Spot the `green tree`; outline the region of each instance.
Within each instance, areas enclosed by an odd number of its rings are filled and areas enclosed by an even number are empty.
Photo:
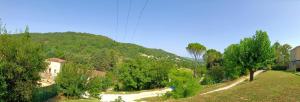
[[[250,81],[253,81],[254,73],[256,71],[261,68],[269,66],[267,65],[273,62],[273,51],[271,47],[269,38],[267,34],[267,32],[262,31],[258,30],[260,31],[256,31],[256,33],[253,37],[249,38],[246,38],[240,42],[240,62],[243,68],[245,68],[249,70],[250,74]]]
[[[120,54],[114,50],[110,49],[103,49],[103,50],[95,52],[96,53],[92,54],[92,61],[91,59],[94,69],[101,70],[105,70],[103,71],[110,70],[114,67],[115,67],[117,63],[119,58],[117,57],[120,57]]]
[[[285,66],[289,66],[288,65],[290,61],[290,51],[292,47],[288,44],[284,44],[281,49],[282,51],[283,59],[283,63]]]
[[[70,62],[64,64],[62,69],[61,70],[61,71],[56,78],[56,84],[58,87],[60,92],[61,92],[65,95],[69,97],[69,96],[73,97],[77,97],[77,98],[84,93],[88,89],[87,86],[89,75],[87,70],[84,65],[77,64]]]
[[[196,69],[198,64],[199,63],[203,53],[206,51],[206,47],[198,43],[190,43],[186,48],[186,49],[193,57],[195,62],[195,66],[193,70],[193,73],[194,77],[197,77],[196,73]]]
[[[136,90],[148,89],[157,88],[161,88],[166,86],[168,82],[168,76],[169,70],[173,68],[174,64],[171,63],[164,60],[158,59],[152,59],[145,57],[140,57],[136,59],[137,60],[131,59],[127,60],[122,64],[115,69],[114,71],[117,76],[119,82],[116,87],[116,89],[121,90],[131,90],[129,91]]]
[[[246,74],[246,70],[244,69],[242,69],[240,61],[240,48],[239,44],[233,44],[229,46],[225,49],[223,58],[224,60],[225,73],[225,77],[229,79],[235,79],[239,77],[241,75]]]
[[[281,51],[281,46],[279,42],[275,42],[272,46],[273,50],[274,50],[274,54],[275,60],[274,60],[276,64],[280,64],[282,61],[282,59],[281,54],[282,56]]]
[[[221,63],[222,58],[222,54],[218,51],[213,49],[208,49],[210,50],[207,50],[205,54],[204,53],[203,58],[206,63],[207,68],[209,69],[213,67],[214,66],[219,66]]]
[[[38,85],[37,81],[41,79],[40,78],[39,73],[43,71],[46,67],[46,63],[44,62],[45,58],[42,54],[42,48],[39,44],[35,43],[32,42],[29,36],[29,31],[26,32],[20,35],[22,36],[16,38],[11,35],[5,34],[6,33],[7,33],[6,29],[1,27],[2,31],[4,31],[5,32],[0,35],[0,81],[1,85],[0,86],[0,101],[9,101],[9,102],[22,100],[23,101],[32,101],[32,97],[33,91]]]

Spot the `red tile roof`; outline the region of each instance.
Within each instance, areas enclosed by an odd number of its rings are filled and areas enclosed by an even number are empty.
[[[56,62],[62,63],[66,61],[65,60],[57,58],[51,58],[47,59],[47,61]]]

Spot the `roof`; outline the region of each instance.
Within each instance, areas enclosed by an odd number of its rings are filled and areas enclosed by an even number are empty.
[[[88,70],[91,72],[91,76],[94,77],[99,76],[97,77],[102,77],[106,75],[106,72],[102,71],[94,70]]]
[[[65,60],[57,58],[50,58],[46,60],[52,62],[57,62],[61,63],[65,62]]]
[[[291,50],[296,50],[294,49],[300,48],[300,46],[297,46]]]

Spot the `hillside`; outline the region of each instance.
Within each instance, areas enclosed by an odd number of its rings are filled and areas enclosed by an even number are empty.
[[[55,32],[53,33],[31,33],[32,40],[39,43],[43,45],[45,54],[46,54],[47,58],[55,57],[78,63],[99,69],[106,69],[103,67],[113,67],[113,63],[118,63],[125,59],[132,59],[136,58],[140,56],[155,58],[160,58],[167,59],[175,63],[179,66],[184,67],[191,67],[191,60],[176,55],[159,49],[155,49],[147,48],[134,44],[117,42],[107,37],[101,35],[97,35],[85,33],[67,32]]]

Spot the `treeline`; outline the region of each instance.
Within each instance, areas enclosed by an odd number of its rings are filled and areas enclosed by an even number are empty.
[[[33,42],[36,42],[42,44],[44,49],[44,52],[47,58],[52,58],[52,57],[64,59],[68,61],[85,65],[86,67],[99,70],[104,71],[112,69],[117,63],[121,63],[125,59],[134,59],[142,55],[146,55],[150,57],[154,57],[158,59],[167,59],[173,62],[179,66],[188,68],[192,66],[191,61],[187,59],[164,51],[159,49],[151,49],[140,46],[134,44],[124,43],[117,42],[111,39],[104,36],[85,33],[69,32],[55,32],[53,33],[31,33],[32,38]]]
[[[203,58],[206,64],[206,69],[203,70],[205,73],[204,79],[201,84],[212,84],[234,79],[235,79],[241,76],[249,74],[250,76],[250,81],[252,81],[254,72],[261,69],[270,70],[268,69],[279,70],[285,70],[288,68],[290,53],[291,46],[287,44],[282,45],[276,41],[272,46],[268,36],[267,32],[258,30],[260,31],[256,31],[255,35],[251,37],[245,38],[240,41],[240,43],[231,45],[226,48],[223,54],[213,49],[205,50],[206,48],[202,45],[198,43],[192,43],[188,46],[199,46],[193,48],[198,48],[198,50],[193,49],[198,53],[190,53],[194,56],[198,56],[203,54]]]

